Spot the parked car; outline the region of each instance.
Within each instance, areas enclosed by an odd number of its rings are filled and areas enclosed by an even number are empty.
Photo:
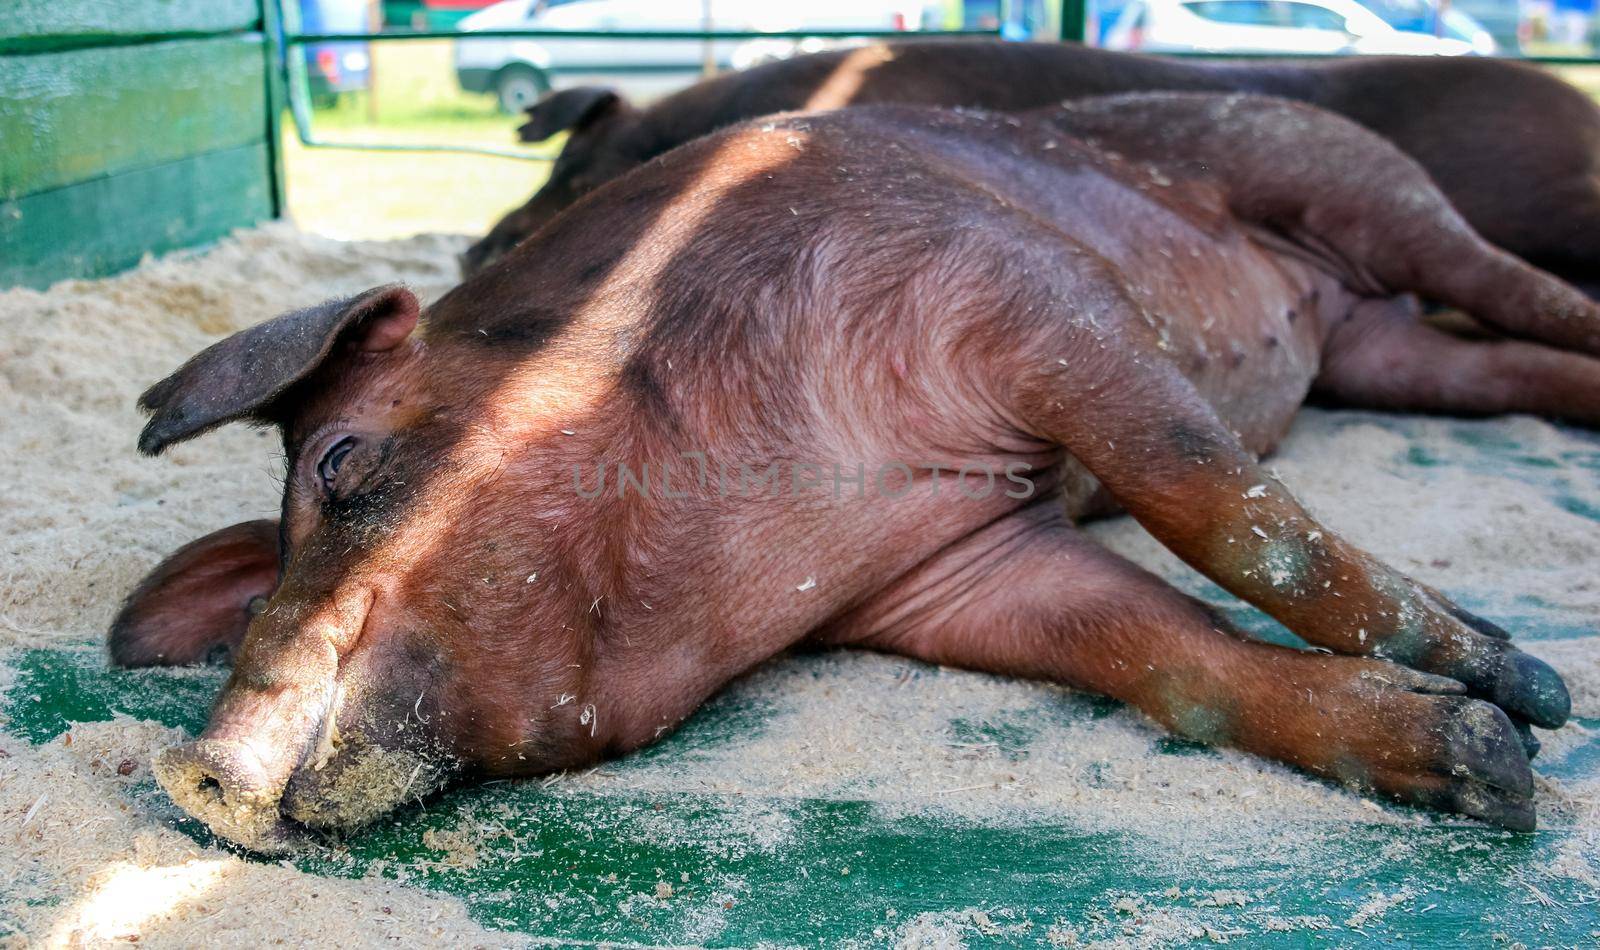
[[[779,56],[820,48],[821,44],[779,40],[733,41],[549,38],[463,39],[456,42],[455,61],[458,82],[466,92],[493,93],[506,111],[519,111],[556,86],[598,82],[619,86],[634,96],[645,98],[693,80],[702,71],[708,54],[719,68],[737,68]],[[505,0],[460,21],[461,31],[522,28],[561,30],[701,31],[705,27],[705,0]],[[829,31],[918,30],[924,18],[921,0],[715,0],[711,4],[713,30],[777,32],[811,29]]]
[[[1499,51],[1499,42],[1491,30],[1454,0],[1441,4],[1439,0],[1358,0],[1400,32],[1416,33],[1464,41],[1472,45],[1472,52],[1479,55],[1492,55]]]
[[[370,57],[367,42],[352,41],[312,44],[303,48],[309,93],[313,102],[319,105],[331,105],[342,94],[368,88],[370,79]],[[367,0],[299,0],[300,32],[329,34],[346,33],[367,33],[369,28]]]
[[[1495,45],[1491,36],[1466,15],[1443,16],[1438,33],[1400,28],[1356,0],[1132,0],[1105,38],[1107,48],[1153,52],[1221,52],[1331,54],[1345,53],[1461,55],[1494,53]],[[1408,21],[1412,12],[1398,0],[1373,0]]]

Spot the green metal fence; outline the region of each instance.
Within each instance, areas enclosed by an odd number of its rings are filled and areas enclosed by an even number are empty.
[[[315,133],[308,74],[304,58],[298,51],[311,44],[339,42],[398,42],[436,40],[545,39],[666,42],[697,41],[708,44],[726,41],[765,40],[844,40],[954,38],[996,38],[999,30],[952,30],[930,31],[856,30],[745,31],[709,30],[555,30],[532,28],[472,30],[415,30],[356,33],[328,33],[300,32],[296,4],[283,5],[282,0],[267,0],[267,6],[273,8],[282,27],[272,34],[278,61],[283,64],[281,79],[298,139],[307,147],[373,151],[471,154],[538,162],[554,162],[554,152],[520,150],[433,143],[390,143],[334,141],[321,138]],[[585,72],[628,72],[628,64],[619,63],[614,66],[585,67]]]

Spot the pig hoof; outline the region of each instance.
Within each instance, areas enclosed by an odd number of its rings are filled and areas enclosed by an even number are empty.
[[[1459,712],[1447,719],[1443,731],[1446,753],[1457,765],[1452,768],[1453,775],[1462,775],[1463,766],[1473,780],[1516,794],[1531,798],[1533,791],[1532,775],[1522,741],[1510,719],[1501,709],[1481,701],[1462,700]]]
[[[1509,712],[1543,728],[1556,730],[1566,722],[1571,712],[1570,694],[1561,676],[1545,662],[1509,646],[1504,653],[1499,673],[1489,697],[1494,703]]]
[[[1430,672],[1451,677],[1465,684],[1470,695],[1493,702],[1512,717],[1546,729],[1557,729],[1566,722],[1571,713],[1571,698],[1562,677],[1546,663],[1520,650],[1500,636],[1481,631],[1479,625],[1504,634],[1497,628],[1445,603],[1447,610],[1465,626],[1444,648],[1417,664]]]
[[[1525,753],[1530,761],[1536,757],[1542,748],[1542,743],[1533,733],[1531,728],[1526,721],[1516,717],[1511,717],[1511,721],[1522,743]]]
[[[1376,792],[1409,804],[1468,816],[1513,830],[1530,832],[1535,826],[1534,783],[1525,739],[1507,712],[1486,701],[1463,696],[1408,692],[1380,697],[1376,704],[1369,696],[1362,705],[1383,710],[1374,732],[1353,728],[1351,752],[1323,770],[1359,791]]]
[[[1444,808],[1512,831],[1531,832],[1536,829],[1536,812],[1532,800],[1493,787],[1468,782],[1454,791]]]
[[[1535,826],[1534,789],[1532,773],[1522,737],[1505,711],[1481,700],[1453,699],[1441,730],[1443,761],[1448,764],[1448,774],[1421,784],[1418,799],[1425,804],[1473,817],[1516,831],[1532,831]]]
[[[1466,684],[1470,695],[1492,702],[1512,717],[1546,729],[1557,729],[1567,721],[1571,710],[1571,698],[1562,677],[1547,664],[1507,643],[1479,638],[1465,658],[1448,664],[1445,672]]]

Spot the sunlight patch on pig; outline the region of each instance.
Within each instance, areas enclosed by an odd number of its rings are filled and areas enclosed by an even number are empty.
[[[547,435],[556,431],[568,437],[584,437],[583,417],[616,382],[611,376],[576,377],[574,373],[585,361],[570,359],[572,353],[616,345],[619,321],[631,311],[611,299],[592,300],[563,334],[532,359],[522,359],[507,369],[499,383],[476,403],[472,438],[463,439],[451,454],[450,463],[465,476],[498,468],[510,446],[525,445],[529,435]],[[802,128],[788,125],[782,129],[788,148],[769,148],[761,136],[739,136],[722,145],[702,163],[702,170],[678,190],[681,194],[694,196],[694,206],[682,206],[645,229],[613,270],[617,285],[626,287],[632,277],[651,274],[661,260],[675,257],[705,229],[717,226],[716,216],[724,197],[760,175],[773,173],[793,160],[793,149],[802,147],[809,135]],[[754,159],[747,152],[764,149],[765,153]]]
[[[873,70],[894,59],[894,52],[885,45],[873,45],[855,51],[843,58],[827,78],[811,95],[799,111],[830,110],[844,107],[854,99]]]
[[[654,279],[663,261],[673,259],[703,232],[724,225],[719,215],[727,195],[763,176],[769,177],[794,160],[794,152],[803,148],[810,138],[803,120],[764,123],[758,132],[730,136],[699,161],[699,171],[678,184],[675,192],[682,197],[638,235],[612,272],[611,285],[626,289],[634,278]],[[583,312],[575,315],[574,328],[592,327],[608,336],[632,325],[633,312],[602,294],[590,299]],[[782,132],[784,148],[768,142],[771,134]],[[570,343],[581,346],[588,341],[570,336]],[[561,363],[563,371],[570,371],[572,361]]]

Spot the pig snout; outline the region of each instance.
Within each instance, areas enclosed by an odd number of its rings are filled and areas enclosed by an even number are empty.
[[[298,763],[287,765],[257,751],[260,743],[208,736],[162,751],[155,760],[153,769],[157,781],[183,811],[206,824],[214,833],[254,851],[271,854],[293,850],[308,842],[310,831],[349,831],[380,817],[406,801],[419,800],[442,785],[448,775],[439,758],[375,740],[363,732],[327,725]]]
[[[177,805],[221,836],[260,853],[278,853],[294,849],[303,840],[304,830],[282,816],[278,808],[283,783],[273,781],[268,768],[249,744],[235,740],[203,738],[162,751],[152,765],[157,781]]]
[[[383,816],[406,801],[416,801],[443,784],[447,773],[439,757],[423,755],[373,740],[363,733],[352,733],[340,739],[337,751],[328,758],[310,762],[291,776],[279,805],[281,814],[306,827],[332,831],[354,829]]]
[[[393,687],[409,679],[393,666],[373,669],[370,654],[357,653],[334,666],[324,638],[299,639],[288,649],[260,650],[260,641],[249,643],[204,732],[195,740],[163,751],[154,762],[155,777],[178,806],[222,837],[261,853],[280,853],[307,842],[310,832],[344,832],[365,824],[407,801],[415,801],[443,785],[449,774],[448,761],[433,731],[425,728],[410,704],[401,704]],[[322,664],[309,660],[321,652]],[[297,654],[293,646],[311,647]]]

